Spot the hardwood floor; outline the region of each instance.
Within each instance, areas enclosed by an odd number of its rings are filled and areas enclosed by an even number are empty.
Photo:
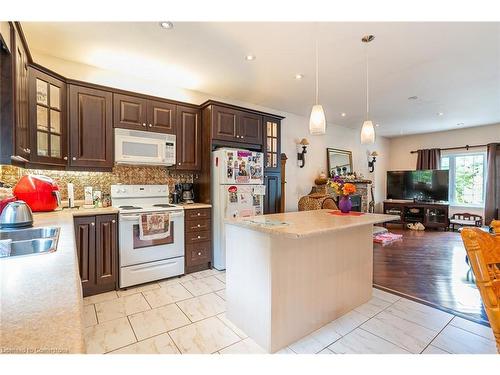
[[[460,236],[458,232],[428,231],[421,232],[400,229],[394,226],[387,226],[391,232],[403,234],[403,240],[384,246],[374,243],[374,283],[376,287],[386,288],[404,295],[412,297],[482,324],[487,324],[487,319],[478,290],[472,278],[472,272],[465,261],[466,252]]]

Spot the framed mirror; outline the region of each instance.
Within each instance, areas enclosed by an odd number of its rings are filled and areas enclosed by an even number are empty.
[[[347,175],[353,173],[352,158],[352,152],[350,151],[331,148],[327,148],[327,162],[329,177],[333,177],[337,175],[342,176]]]

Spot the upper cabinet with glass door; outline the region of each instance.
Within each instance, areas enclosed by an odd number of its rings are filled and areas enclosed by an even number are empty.
[[[54,77],[30,67],[30,122],[32,151],[30,160],[31,162],[55,165],[67,165],[66,115],[65,108],[66,100],[66,90],[65,83]]]
[[[276,118],[270,117],[264,117],[264,145],[265,167],[266,171],[274,171],[279,172],[281,167],[280,154],[280,140],[281,136],[280,129],[280,120]]]

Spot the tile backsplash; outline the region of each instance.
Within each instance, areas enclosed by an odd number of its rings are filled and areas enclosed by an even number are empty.
[[[59,187],[63,200],[67,199],[67,183],[74,183],[75,200],[80,200],[84,199],[84,186],[92,186],[94,190],[101,190],[103,194],[110,194],[110,185],[117,184],[168,184],[171,190],[176,182],[193,182],[193,174],[188,172],[183,172],[171,171],[164,167],[152,166],[130,166],[116,165],[111,172],[62,171],[33,169],[26,169],[8,165],[0,165],[0,181],[5,184],[14,186],[21,177],[29,174],[44,175],[55,180]]]

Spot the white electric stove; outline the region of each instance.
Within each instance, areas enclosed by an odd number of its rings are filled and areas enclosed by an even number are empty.
[[[111,185],[111,192],[112,206],[119,209],[119,256],[120,274],[119,287],[123,288],[152,281],[184,274],[184,211],[181,206],[169,204],[169,191],[167,185]],[[148,240],[141,240],[139,234],[139,221],[141,213],[154,213],[157,212],[168,212],[170,220],[170,235],[164,239]]]

